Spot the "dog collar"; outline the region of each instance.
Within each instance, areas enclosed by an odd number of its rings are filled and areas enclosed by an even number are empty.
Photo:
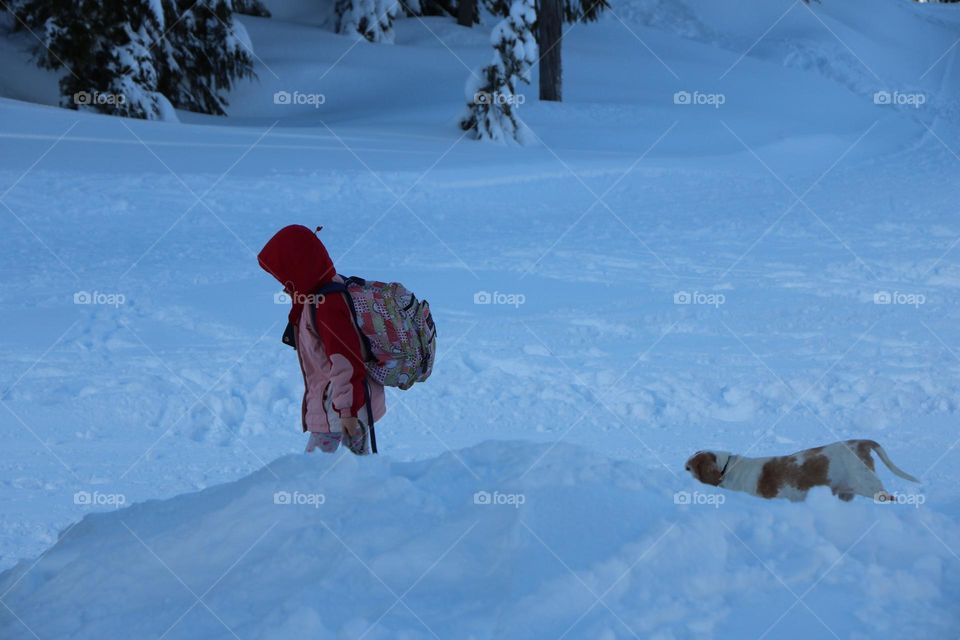
[[[721,483],[724,478],[727,468],[730,464],[730,460],[734,457],[733,455],[729,455],[726,462],[725,463],[724,467],[721,469],[720,474],[720,479]]]

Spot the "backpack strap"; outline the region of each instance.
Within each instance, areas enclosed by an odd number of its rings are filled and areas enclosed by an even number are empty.
[[[366,284],[364,279],[357,277],[344,278],[344,283],[331,282],[316,290],[315,293],[322,295],[341,293],[345,295],[354,324],[366,352],[368,361],[377,362],[373,354],[369,339],[363,332],[361,328],[357,323],[356,310],[351,296],[347,287],[348,283]],[[372,397],[368,381],[365,376],[364,381],[365,405],[370,439],[371,451],[374,455],[378,453],[372,407]],[[314,319],[314,325],[316,328],[316,314],[318,310],[319,302],[312,304]]]
[[[373,353],[372,346],[368,337],[363,331],[357,320],[357,314],[355,305],[348,289],[348,284],[356,283],[363,285],[366,281],[361,278],[351,276],[344,279],[343,283],[335,282],[331,282],[315,290],[314,293],[324,296],[329,294],[338,293],[342,293],[346,298],[353,322],[355,326],[363,348],[366,361],[375,364],[379,364]],[[319,303],[314,303],[313,308],[314,317],[315,319]]]
[[[324,295],[332,293],[347,293],[347,288],[345,283],[331,282],[317,289],[314,293]]]
[[[372,397],[368,381],[365,377],[364,383],[364,387],[366,399],[366,408],[368,423],[371,450],[374,455],[378,453],[372,407]]]

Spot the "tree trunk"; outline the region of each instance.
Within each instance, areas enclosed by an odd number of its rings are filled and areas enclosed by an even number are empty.
[[[539,47],[540,51],[539,74],[539,93],[540,100],[549,101],[562,101],[562,67],[561,63],[562,15],[561,0],[540,0],[538,17],[539,27]]]
[[[474,19],[476,10],[476,0],[459,0],[458,13],[458,17],[457,21],[459,25],[467,27],[472,27],[474,23]]]

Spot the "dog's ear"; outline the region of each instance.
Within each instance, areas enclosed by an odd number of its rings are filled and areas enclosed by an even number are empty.
[[[721,479],[721,475],[719,467],[717,463],[717,458],[715,454],[711,452],[700,452],[694,456],[691,465],[697,477],[702,483],[714,486],[719,486]]]

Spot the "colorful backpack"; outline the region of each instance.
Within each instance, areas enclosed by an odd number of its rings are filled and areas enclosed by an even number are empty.
[[[344,282],[327,284],[318,293],[326,294],[341,292],[346,294],[367,354],[366,368],[370,377],[385,386],[395,387],[405,390],[431,376],[436,350],[436,329],[427,301],[421,301],[401,284],[366,280],[354,276],[343,278]]]

